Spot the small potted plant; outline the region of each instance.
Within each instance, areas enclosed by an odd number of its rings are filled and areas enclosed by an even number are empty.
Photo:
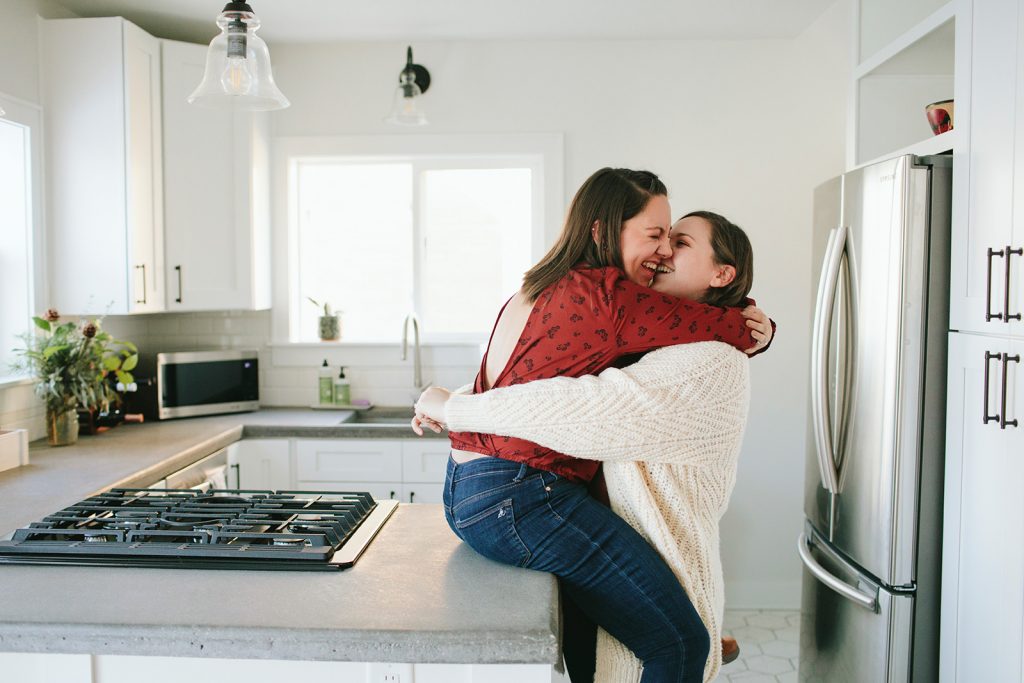
[[[46,402],[47,441],[54,446],[76,443],[78,435],[78,407],[89,409],[105,408],[117,398],[106,378],[113,373],[119,382],[127,385],[135,381],[131,374],[138,361],[138,351],[133,343],[116,340],[108,333],[101,331],[99,320],[59,323],[60,317],[56,310],[49,309],[44,317],[32,317],[37,330],[20,335],[26,347],[15,351],[23,357],[14,368],[31,372],[37,379],[35,393]]]
[[[335,309],[333,313],[330,303],[324,302],[322,306],[323,313],[319,318],[319,337],[321,341],[338,341],[341,335],[340,312]],[[321,304],[317,301],[307,296],[309,301],[315,305],[318,309],[321,308]]]

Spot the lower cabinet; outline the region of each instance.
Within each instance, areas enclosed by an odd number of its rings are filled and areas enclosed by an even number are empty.
[[[247,439],[231,444],[228,448],[228,487],[250,490],[284,490],[293,488],[292,481],[290,457],[290,441],[286,439]]]
[[[310,439],[295,441],[295,487],[300,490],[367,491],[377,499],[396,499],[406,503],[442,503],[443,482],[450,448],[448,440],[432,439],[423,441],[370,439]]]
[[[136,683],[141,680],[151,683],[179,683],[183,680],[200,681],[244,681],[248,683],[278,683],[282,681],[334,681],[348,683],[379,683],[383,681],[414,681],[418,683],[561,683],[569,681],[549,665],[531,664],[393,664],[268,660],[239,660],[127,656],[0,653],[0,668],[4,680],[28,683]]]
[[[975,681],[1024,681],[1024,476],[1024,341],[953,332],[950,336],[944,505],[940,669],[941,683],[967,683]]]

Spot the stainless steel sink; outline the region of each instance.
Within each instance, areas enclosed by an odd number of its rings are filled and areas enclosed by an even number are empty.
[[[412,408],[404,407],[378,406],[367,410],[356,411],[339,422],[340,425],[363,426],[408,426],[413,416]]]

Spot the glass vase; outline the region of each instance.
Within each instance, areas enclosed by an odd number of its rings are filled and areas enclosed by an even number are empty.
[[[47,436],[49,445],[54,446],[70,445],[77,442],[79,431],[79,424],[77,411],[74,407],[61,411],[47,410]]]

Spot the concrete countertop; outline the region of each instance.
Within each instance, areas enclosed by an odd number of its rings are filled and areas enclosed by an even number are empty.
[[[552,575],[504,566],[477,555],[450,533],[441,506],[401,505],[353,568],[339,572],[146,569],[0,565],[0,651],[305,660],[553,664],[560,660],[557,583]],[[409,438],[409,428],[338,428],[339,413],[298,409],[270,409],[252,413],[120,426],[99,436],[83,436],[74,446],[51,448],[33,443],[30,466],[0,473],[0,536],[112,486],[145,486],[243,437],[366,438]]]

